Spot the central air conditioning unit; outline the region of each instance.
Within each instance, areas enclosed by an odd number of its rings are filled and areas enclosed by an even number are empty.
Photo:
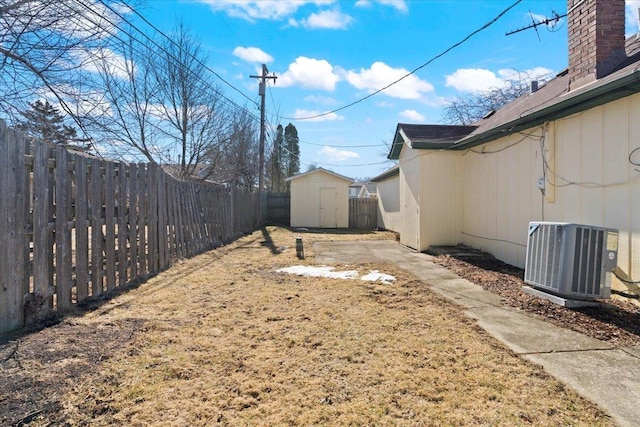
[[[536,289],[562,297],[577,299],[609,298],[611,290],[611,271],[617,266],[618,230],[608,228],[568,223],[538,222],[530,222],[527,245],[524,281]]]

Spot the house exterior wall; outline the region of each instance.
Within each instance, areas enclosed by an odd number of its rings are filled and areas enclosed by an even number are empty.
[[[348,204],[349,182],[340,178],[321,171],[316,172],[291,180],[291,227],[300,227],[348,228]]]
[[[463,171],[464,193],[464,211],[461,234],[462,243],[491,253],[507,263],[523,267],[525,261],[528,225],[529,221],[542,220],[542,193],[537,187],[538,179],[544,176],[541,149],[542,126],[521,133],[517,133],[464,153]]]
[[[463,153],[451,151],[433,151],[426,155],[421,156],[422,181],[421,188],[421,231],[419,244],[416,249],[423,251],[433,245],[455,245],[461,242],[461,226],[463,215],[463,189],[462,182],[463,172],[462,167]]]
[[[527,237],[528,222],[536,220],[579,223],[616,228],[620,230],[619,241],[618,266],[633,280],[640,280],[640,167],[631,163],[640,161],[640,152],[631,153],[640,146],[640,93],[553,122],[476,147],[464,154],[464,216],[462,224],[462,243],[488,251],[503,261],[520,267],[524,267]],[[545,195],[537,187],[537,180],[546,175]],[[637,286],[628,287],[614,278],[614,288],[636,290]]]
[[[450,151],[437,151],[415,150],[406,145],[400,154],[400,168],[399,181],[400,209],[398,229],[401,243],[422,252],[432,245],[454,245],[461,242],[460,232],[463,215],[462,167],[463,153]]]
[[[422,158],[420,154],[425,152],[411,149],[406,143],[400,154],[399,159],[400,208],[399,223],[400,243],[409,247],[416,249],[420,248],[421,219],[420,214],[420,209],[421,187],[422,182],[421,175],[421,164]]]
[[[378,182],[377,181],[378,197],[378,220],[377,224],[379,228],[399,232],[400,230],[400,179],[399,174]]]

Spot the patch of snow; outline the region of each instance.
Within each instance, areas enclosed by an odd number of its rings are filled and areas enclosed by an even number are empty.
[[[378,280],[384,284],[391,284],[391,282],[395,281],[395,277],[387,274],[381,273],[377,270],[370,270],[369,274],[365,275],[361,277],[361,280],[370,281],[374,281],[372,282],[378,281]]]
[[[355,270],[339,271],[334,271],[336,267],[328,266],[307,266],[299,265],[297,266],[288,267],[276,270],[276,272],[279,272],[309,277],[319,277],[343,279],[353,279],[359,277],[359,273]]]
[[[279,269],[275,272],[293,274],[308,277],[318,277],[342,279],[354,279],[359,277],[358,270],[335,271],[335,267],[329,266],[308,266],[298,265]],[[368,275],[367,274],[359,278],[362,280],[376,282],[374,281],[379,281],[384,284],[390,284],[394,281],[396,277],[382,273],[377,270],[370,270]]]

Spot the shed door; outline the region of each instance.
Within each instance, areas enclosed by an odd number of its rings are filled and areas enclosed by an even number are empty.
[[[337,209],[336,190],[333,188],[320,188],[320,228],[337,228]]]

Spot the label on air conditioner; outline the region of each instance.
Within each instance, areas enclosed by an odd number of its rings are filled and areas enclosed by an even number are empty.
[[[608,251],[617,251],[618,249],[618,233],[612,232],[608,232],[607,235],[607,243],[606,247]]]

